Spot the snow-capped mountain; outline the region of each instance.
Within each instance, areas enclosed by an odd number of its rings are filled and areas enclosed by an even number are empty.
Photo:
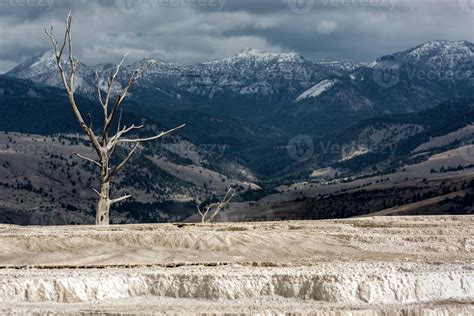
[[[289,95],[294,94],[310,86],[328,75],[341,74],[349,69],[352,70],[361,65],[354,62],[347,64],[335,62],[322,62],[308,60],[296,53],[279,54],[262,52],[254,49],[246,49],[234,57],[206,62],[191,67],[188,73],[179,84],[189,92],[212,98],[217,94],[254,95],[261,97],[271,97],[272,95],[284,93]]]
[[[160,61],[150,69],[131,92],[137,102],[147,107],[148,112],[159,106],[190,107],[264,123],[293,132],[328,133],[363,119],[379,115],[416,112],[430,108],[450,98],[474,96],[474,44],[466,41],[432,41],[404,51],[381,57],[369,64],[346,61],[326,61],[310,60],[296,53],[269,53],[247,48],[233,57],[204,62],[193,65],[184,65]],[[44,53],[35,56],[14,68],[7,75],[58,87],[62,86],[54,66],[54,56],[50,53]],[[113,71],[113,66],[108,64],[91,67],[83,64],[79,67],[77,92],[89,97],[95,97],[96,87],[95,69],[104,77]],[[127,66],[115,89],[128,78],[128,74],[141,64],[151,61],[146,59]]]
[[[460,68],[467,63],[471,64],[471,68],[474,55],[474,43],[466,41],[456,41],[452,42],[448,41],[431,41],[404,52],[395,54],[394,55],[402,61],[411,63],[415,65],[420,66],[435,68],[443,70],[452,70]]]
[[[48,51],[35,55],[16,67],[6,74],[9,76],[24,79],[29,79],[33,81],[55,87],[63,87],[62,83],[57,71],[57,70],[54,52]],[[83,64],[82,63],[78,69],[76,84],[76,90],[80,93],[87,94],[91,94],[96,91],[95,82],[95,68]],[[112,65],[99,65],[96,69],[107,70],[112,69]],[[70,69],[68,64],[64,62],[64,66],[67,71]]]
[[[345,124],[350,124],[361,119],[380,115],[418,112],[432,107],[454,97],[474,97],[474,44],[466,41],[432,41],[405,51],[381,57],[371,63],[351,71],[341,76],[331,76],[320,81],[294,98],[296,106],[288,107],[280,113],[269,119],[273,121],[295,122],[291,128],[301,131],[312,130],[318,134],[336,128],[344,128]],[[289,120],[288,117],[298,117],[299,120]]]
[[[408,79],[412,82],[418,81],[445,82],[454,82],[463,80],[468,84],[474,82],[474,44],[466,41],[459,41],[455,42],[445,41],[432,41],[405,51],[382,57],[365,66],[348,73],[343,77],[354,84],[373,81],[383,88],[391,88],[396,86],[403,80]],[[325,79],[301,94],[296,101],[301,101],[306,98],[319,96],[323,92],[334,86],[335,80],[329,80]],[[386,72],[385,75],[390,76],[390,71],[395,71],[395,77],[391,79],[394,82],[377,82],[377,72]],[[319,91],[319,93],[313,94],[313,90]],[[366,76],[367,69],[369,69],[369,76]],[[317,87],[323,87],[324,89],[320,91]]]
[[[160,61],[147,72],[140,82],[141,87],[151,87],[157,89],[167,89],[180,90],[194,95],[211,99],[218,95],[255,95],[259,97],[270,97],[276,93],[294,94],[314,84],[326,76],[331,75],[341,74],[359,67],[361,63],[346,61],[316,61],[308,60],[295,53],[267,53],[252,49],[245,49],[237,55],[229,58],[214,60],[190,66],[164,62]],[[57,87],[62,87],[54,64],[54,53],[46,52],[35,56],[9,71],[7,75],[24,79],[30,79],[34,81]],[[100,65],[92,67],[81,63],[78,72],[77,91],[87,95],[95,92],[95,69],[104,76],[114,70],[112,65]],[[140,61],[126,67],[126,72],[122,74],[122,80],[140,64],[152,61],[151,59]]]

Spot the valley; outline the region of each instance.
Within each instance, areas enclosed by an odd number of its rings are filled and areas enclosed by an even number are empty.
[[[470,214],[471,182],[474,105],[470,64],[474,53],[474,44],[464,41],[434,41],[366,63],[310,60],[294,53],[277,54],[248,49],[233,57],[187,66],[162,62],[153,67],[131,92],[131,100],[125,104],[124,124],[145,123],[151,127],[137,135],[144,136],[185,123],[187,127],[157,144],[145,146],[114,188],[114,194],[132,194],[135,198],[118,206],[112,215],[116,223],[196,221],[196,203],[218,200],[231,187],[239,192],[217,221],[235,221],[319,219],[359,216],[371,214]],[[74,152],[91,154],[68,110],[55,71],[51,52],[37,54],[0,78],[0,130],[6,131],[1,137],[4,148],[0,155],[3,175],[0,190],[3,222],[21,224],[37,222],[44,224],[91,223],[94,205],[94,167],[74,157]],[[100,115],[94,98],[95,70],[103,74],[111,71],[113,65],[84,66],[80,68],[77,89],[82,110],[91,114],[93,121]],[[390,69],[395,64],[399,66],[393,87],[380,84],[377,71]],[[118,91],[130,70],[148,59],[125,67],[125,72],[113,88]],[[450,71],[465,74],[468,78],[440,76]],[[420,76],[419,72],[432,74],[438,71],[439,76]],[[73,203],[80,195],[81,203]],[[449,80],[449,89],[442,88]]]
[[[82,0],[0,0],[0,313],[4,316],[74,315],[262,315],[375,316],[474,316],[474,1],[332,0],[133,0],[86,1]]]

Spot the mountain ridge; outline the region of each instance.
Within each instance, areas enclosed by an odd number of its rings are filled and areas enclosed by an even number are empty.
[[[160,62],[153,66],[130,92],[132,100],[148,111],[153,112],[159,108],[186,109],[197,109],[272,127],[277,127],[291,133],[303,133],[315,135],[327,135],[364,119],[385,114],[408,113],[421,111],[454,97],[474,97],[474,44],[468,41],[430,41],[406,50],[383,56],[368,64],[348,61],[312,61],[296,53],[269,53],[249,48],[232,57],[204,62],[188,66],[174,63]],[[11,70],[7,75],[63,88],[56,71],[51,53],[38,54]],[[84,64],[78,69],[77,92],[91,99],[97,98],[95,68]],[[153,59],[145,59],[124,67],[113,90],[118,92],[132,70]],[[114,70],[111,64],[96,65],[102,76],[102,90],[106,81],[106,75]]]

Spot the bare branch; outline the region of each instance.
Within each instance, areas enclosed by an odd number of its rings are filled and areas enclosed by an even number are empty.
[[[106,198],[102,196],[99,191],[98,191],[94,188],[91,189],[101,198]]]
[[[109,115],[108,110],[108,105],[109,105],[112,93],[112,88],[126,58],[129,53],[127,51],[123,56],[120,62],[117,66],[115,71],[112,75],[107,82],[107,91],[106,98],[104,106],[104,112],[105,116],[104,119],[103,138],[106,139],[108,138],[108,133],[111,124],[115,116],[116,112],[119,108],[122,102],[125,98],[127,94],[129,89],[133,83],[129,82],[125,89],[122,90],[117,97],[112,110]]]
[[[131,198],[131,195],[125,195],[125,196],[115,199],[109,200],[109,203],[112,204],[118,203],[129,198]]]
[[[212,222],[215,217],[219,214],[221,210],[225,208],[230,201],[231,201],[235,194],[235,193],[231,187],[226,194],[222,202],[214,204],[216,205],[216,209],[215,210],[211,215],[206,222]]]
[[[53,45],[55,50],[55,55],[57,59],[59,51],[59,46],[58,42],[54,39],[53,32],[54,27],[54,23],[52,20],[49,32],[45,27],[44,30],[45,34],[48,36],[50,40]]]
[[[197,209],[202,218],[202,223],[205,223],[205,218],[209,212],[213,204],[212,204],[209,206],[207,208],[205,212],[202,212],[200,208],[199,204],[197,204]]]
[[[105,122],[103,133],[104,136],[107,137],[108,131],[117,111],[120,107],[123,101],[128,94],[128,91],[135,83],[150,67],[157,62],[150,62],[145,66],[139,69],[135,69],[129,79],[127,84],[118,95],[113,106],[112,110],[106,119]],[[124,55],[124,56],[121,62],[117,68],[116,72],[109,81],[109,86],[112,85],[116,75],[120,69],[120,68],[123,63],[124,59],[128,53]],[[105,103],[108,104],[108,99]]]
[[[205,216],[205,213],[202,212],[198,203],[196,206],[199,214],[203,217]]]
[[[117,124],[117,133],[118,133],[121,127],[122,116],[123,114],[123,109],[121,109],[120,112]]]
[[[106,106],[102,98],[101,85],[101,80],[98,72],[97,69],[95,73],[96,75],[97,84],[97,88],[98,98],[100,103],[103,109],[105,114],[107,113],[106,110]]]
[[[105,105],[106,110],[108,107],[109,101],[111,97],[112,89],[113,85],[115,82],[116,78],[118,75],[122,67],[125,60],[129,53],[130,52],[128,52],[123,55],[121,60],[119,64],[116,66],[116,70],[108,80],[107,83],[107,91]]]
[[[70,74],[69,81],[70,87],[73,92],[75,91],[75,77],[78,64],[78,62],[74,60],[73,56],[72,47],[72,36],[71,31],[72,19],[71,12],[69,12],[66,23],[67,30],[66,35],[67,33],[68,48],[70,68]]]
[[[221,202],[215,203],[210,204],[207,208],[206,211],[202,211],[199,205],[199,202],[197,202],[197,208],[198,212],[201,216],[201,222],[204,223],[208,223],[212,222],[214,218],[218,215],[220,211],[226,207],[226,206],[232,199],[235,194],[234,189],[230,188]],[[205,219],[209,213],[211,213],[210,214],[209,218]]]
[[[107,149],[110,151],[116,146],[119,141],[121,136],[135,129],[140,129],[144,127],[143,125],[137,126],[136,127],[133,123],[132,126],[128,127],[129,128],[125,127],[123,129],[118,131],[110,140],[110,142]]]
[[[115,176],[123,169],[125,165],[131,158],[137,149],[139,145],[139,143],[137,143],[129,153],[125,159],[118,165],[114,168],[112,172],[107,176],[107,180],[109,180]]]
[[[53,28],[54,24],[52,22],[49,33],[45,28],[45,32],[52,43],[55,50],[56,60],[56,64],[62,81],[67,93],[70,105],[81,128],[88,137],[99,156],[101,155],[101,147],[99,142],[92,129],[87,126],[76,104],[74,93],[74,78],[78,64],[79,63],[72,58],[72,39],[71,35],[72,17],[70,13],[69,13],[66,20],[66,28],[62,45],[61,46],[54,40],[53,33]],[[69,51],[69,58],[71,69],[69,80],[67,79],[66,74],[61,62],[64,50],[67,44],[68,45]]]
[[[92,117],[90,113],[88,113],[88,117],[89,121],[88,127],[91,131],[92,130],[92,126],[93,122]]]
[[[83,156],[82,155],[78,153],[73,153],[80,158],[92,163],[97,164],[95,165],[101,166],[100,163],[95,160],[94,159]]]
[[[222,204],[228,204],[232,199],[235,195],[235,192],[231,187],[226,194],[223,200]]]
[[[50,30],[48,31],[45,27],[44,31],[49,38],[54,48],[57,66],[60,72],[62,80],[63,78],[64,80],[63,76],[64,70],[61,61],[63,51],[66,44],[66,41],[64,40],[63,44],[60,48],[58,43],[54,38],[53,32],[54,26],[54,22],[51,22]],[[68,92],[71,90],[68,82],[63,80],[65,87]],[[66,33],[65,36],[65,40],[67,36],[67,34]],[[66,31],[67,33],[67,29],[66,27]]]
[[[110,127],[118,109],[120,108],[121,104],[126,97],[128,93],[128,89],[132,86],[130,85],[129,85],[119,93],[116,99],[113,107],[110,113],[106,116],[104,126],[103,133],[104,137],[107,137]]]
[[[146,138],[132,139],[118,139],[118,143],[137,143],[150,141],[159,139],[166,135],[170,134],[172,132],[182,128],[186,125],[184,124],[182,125],[167,131],[161,133],[155,136]]]
[[[121,109],[120,112],[117,124],[117,128],[115,136],[116,135],[118,135],[120,131],[121,127],[121,122],[123,113],[123,109]],[[111,148],[109,150],[109,145],[107,145],[107,149],[109,152],[109,158],[112,155],[115,150],[117,143],[118,142],[114,141]],[[119,138],[114,138],[117,139]]]

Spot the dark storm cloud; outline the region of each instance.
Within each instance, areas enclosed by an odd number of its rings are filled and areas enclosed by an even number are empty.
[[[17,63],[38,52],[49,49],[49,44],[43,33],[43,28],[55,19],[56,34],[60,34],[63,20],[70,8],[73,13],[75,46],[78,57],[86,63],[92,64],[117,60],[126,51],[130,51],[130,60],[153,56],[174,62],[193,63],[210,59],[230,56],[247,47],[276,52],[295,51],[308,58],[349,58],[361,60],[369,60],[384,54],[409,48],[426,41],[440,39],[474,41],[474,10],[468,5],[470,0],[244,0],[105,0],[97,1],[75,0],[0,0],[0,72],[6,71]]]
[[[474,16],[460,9],[457,1],[404,1],[400,0],[360,1],[307,1],[313,5],[309,8],[301,4],[295,8],[299,14],[277,14],[279,22],[267,27],[255,23],[244,28],[239,28],[225,32],[226,36],[238,37],[243,36],[255,36],[263,38],[272,46],[280,47],[286,50],[295,50],[306,56],[321,58],[349,58],[361,60],[369,60],[388,53],[409,48],[430,40],[446,39],[451,40],[474,40]],[[241,5],[239,10],[245,10],[245,6]]]

